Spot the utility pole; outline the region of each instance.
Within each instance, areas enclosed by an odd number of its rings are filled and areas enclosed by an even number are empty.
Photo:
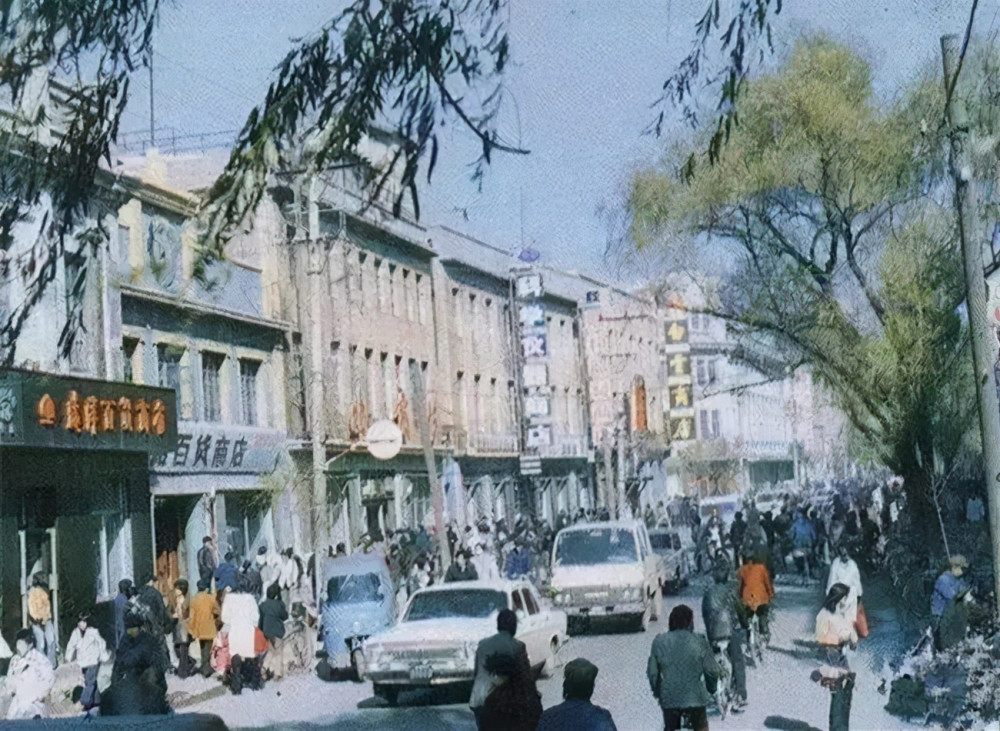
[[[991,341],[988,317],[981,241],[976,235],[975,202],[973,173],[968,155],[968,118],[963,102],[955,97],[954,88],[957,84],[956,71],[959,59],[959,38],[955,34],[941,37],[947,115],[950,141],[950,168],[955,184],[955,204],[966,279],[968,313],[973,355],[974,373],[986,474],[993,558],[995,596],[1000,597],[1000,540],[1000,403],[996,389],[992,384],[993,366],[996,356]]]
[[[450,562],[450,554],[444,524],[444,498],[441,484],[438,480],[425,396],[425,388],[420,365],[415,359],[410,361],[410,375],[414,400],[414,408],[421,439],[430,486],[435,520],[435,535],[441,555],[442,569],[446,570]]]
[[[327,487],[325,438],[326,430],[326,418],[324,405],[322,327],[323,295],[322,278],[326,261],[326,245],[320,238],[317,184],[314,176],[310,176],[307,204],[308,237],[306,241],[307,261],[309,330],[310,374],[310,406],[309,410],[312,460],[312,534],[314,547],[316,588],[317,596],[321,590],[321,575],[325,557],[324,543],[327,532]]]

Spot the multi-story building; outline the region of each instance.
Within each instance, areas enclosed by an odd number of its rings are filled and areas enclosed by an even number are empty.
[[[62,218],[47,195],[7,232],[11,238],[0,265],[0,322],[9,344],[0,355],[16,368],[0,368],[0,630],[8,637],[27,623],[27,590],[36,574],[51,590],[54,619],[61,643],[65,643],[80,611],[96,606],[95,624],[110,629],[111,601],[120,578],[151,575],[154,563],[150,514],[150,462],[174,447],[177,433],[176,395],[166,388],[124,381],[120,365],[121,332],[117,324],[118,306],[112,294],[119,275],[116,268],[118,200],[111,175],[100,174],[98,194],[90,201],[89,214],[74,230],[59,232],[53,222]],[[37,92],[27,96],[48,111],[46,120],[55,120],[68,90],[42,73]],[[4,116],[24,114],[24,122],[37,119],[33,109],[4,109]],[[37,140],[43,144],[50,142],[50,130],[41,126]]]
[[[125,160],[115,174],[120,197],[115,226],[115,279],[108,293],[113,331],[120,332],[117,364],[122,380],[173,390],[178,404],[178,437],[176,448],[150,462],[150,491],[158,577],[164,590],[178,577],[197,577],[196,555],[204,536],[214,537],[220,557],[229,552],[247,558],[265,545],[271,550],[303,545],[292,520],[276,520],[276,511],[289,519],[295,512],[285,470],[279,469],[285,454],[286,405],[284,400],[285,358],[291,327],[282,321],[275,274],[284,228],[273,206],[265,202],[257,212],[252,230],[234,238],[227,246],[224,260],[210,264],[201,278],[193,275],[197,243],[193,220],[198,199],[189,189],[204,187],[219,170],[206,167],[204,179],[192,174],[205,160],[201,156],[164,158],[152,151],[145,158]]]

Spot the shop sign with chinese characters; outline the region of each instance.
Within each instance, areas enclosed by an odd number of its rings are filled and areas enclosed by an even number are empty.
[[[146,452],[162,455],[174,447],[177,434],[174,390],[16,370],[0,370],[0,445]]]
[[[279,430],[223,424],[212,424],[203,422],[181,421],[178,425],[176,447],[172,452],[150,458],[150,469],[157,474],[184,473],[238,473],[257,474],[268,473],[274,470],[285,441],[285,434]]]

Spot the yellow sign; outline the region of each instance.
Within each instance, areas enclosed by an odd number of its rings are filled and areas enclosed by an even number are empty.
[[[692,405],[691,396],[691,386],[687,384],[683,384],[669,387],[670,409],[685,407],[689,407]]]
[[[67,431],[94,435],[119,431],[124,433],[147,434],[161,436],[168,431],[166,404],[160,398],[148,403],[142,398],[133,400],[123,396],[116,401],[111,399],[101,399],[93,395],[82,398],[77,390],[70,390],[62,406],[60,425]],[[55,401],[46,392],[35,405],[39,426],[55,427],[57,423]]]
[[[669,365],[671,375],[677,376],[690,375],[690,360],[688,356],[681,353],[677,353],[670,358]]]
[[[666,333],[671,343],[681,343],[686,342],[688,331],[686,325],[686,320],[682,319],[680,320],[673,320],[668,328],[667,327]]]

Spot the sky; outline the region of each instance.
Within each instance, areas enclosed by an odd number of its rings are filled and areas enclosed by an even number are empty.
[[[528,156],[496,155],[480,190],[469,180],[478,151],[471,134],[450,123],[441,137],[443,147],[432,181],[421,190],[421,223],[447,225],[515,254],[527,245],[541,253],[541,263],[603,277],[635,277],[621,271],[617,258],[605,256],[611,231],[600,210],[618,211],[630,171],[653,162],[671,140],[689,133],[676,112],[662,139],[642,134],[657,112],[652,106],[664,81],[691,47],[695,24],[709,0],[509,0],[511,62],[504,77],[507,100],[499,115],[500,136],[532,151]],[[170,136],[203,135],[206,144],[229,140],[263,96],[274,67],[292,46],[292,39],[309,35],[343,3],[315,0],[167,0],[154,38],[153,105],[158,140]],[[782,12],[774,21],[775,54],[767,63],[776,64],[803,33],[823,32],[853,48],[872,65],[877,94],[888,101],[920,70],[939,61],[941,34],[964,32],[972,0],[784,0]],[[149,76],[144,71],[133,78],[132,98],[120,125],[126,140],[150,134]],[[981,3],[976,18],[976,34],[985,35],[1000,22],[1000,2]]]

